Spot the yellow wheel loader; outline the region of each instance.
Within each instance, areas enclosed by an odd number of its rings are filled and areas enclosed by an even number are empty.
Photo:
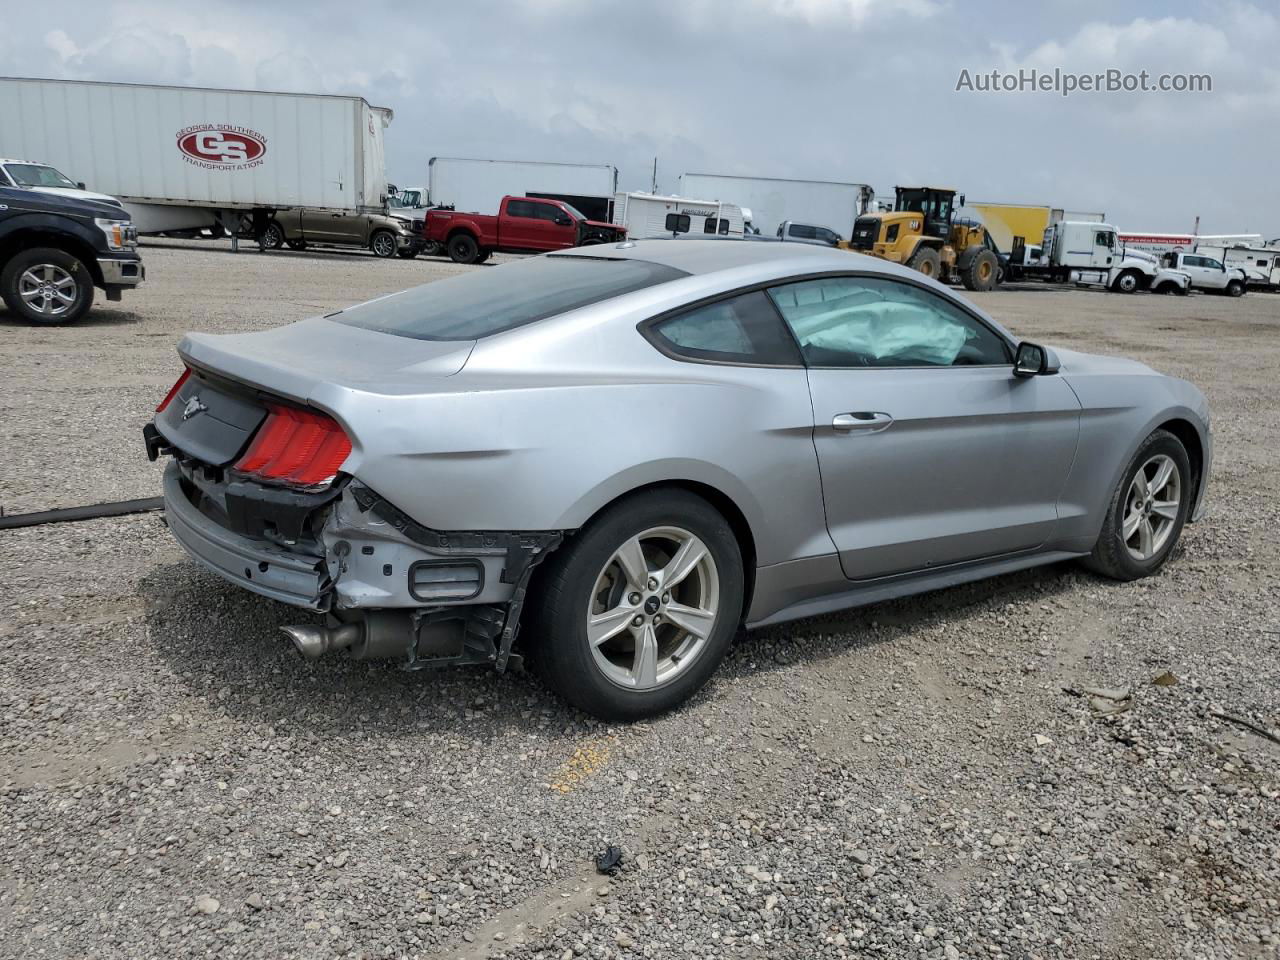
[[[947,283],[957,278],[969,291],[993,290],[1000,278],[1000,261],[994,246],[982,224],[955,218],[956,190],[935,187],[896,187],[894,208],[891,212],[865,214],[856,218],[849,241],[841,244],[843,248],[881,258],[913,268],[925,275]],[[965,204],[961,194],[958,205]]]

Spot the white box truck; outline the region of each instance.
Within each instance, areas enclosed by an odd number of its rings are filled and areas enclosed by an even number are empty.
[[[277,93],[159,85],[9,78],[0,78],[0,155],[49,164],[90,189],[119,198],[142,234],[198,229],[219,222],[230,229],[254,209],[281,210],[302,208],[347,213],[369,212],[383,208],[387,189],[383,133],[393,117],[390,109],[372,106],[360,97]]]
[[[428,165],[428,198],[431,206],[451,207],[460,212],[496,214],[504,196],[523,196],[558,200],[569,204],[590,220],[611,222],[613,201],[617,190],[618,168],[607,164],[583,164],[442,157],[432,157]]]
[[[709,235],[742,237],[744,232],[743,210],[735,204],[637,192],[621,192],[616,195],[612,223],[626,227],[628,239],[672,236],[673,232],[667,219],[669,215],[689,216],[687,226],[682,219],[679,224],[687,228],[677,232],[686,232],[693,236]]]
[[[774,236],[781,222],[792,221],[826,227],[847,238],[856,218],[868,209],[874,198],[874,190],[866,184],[695,173],[684,173],[680,178],[679,193],[684,196],[709,198],[751,209],[751,225],[767,236]]]

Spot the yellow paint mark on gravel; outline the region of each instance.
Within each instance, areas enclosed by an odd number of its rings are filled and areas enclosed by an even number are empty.
[[[567,794],[578,788],[588,779],[606,766],[611,756],[613,748],[617,741],[616,737],[610,736],[602,739],[589,741],[577,747],[567,761],[563,764],[550,785],[551,789],[562,794]]]

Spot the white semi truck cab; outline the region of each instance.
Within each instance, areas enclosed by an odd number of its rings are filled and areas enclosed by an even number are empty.
[[[1084,221],[1059,221],[1046,228],[1038,258],[1025,262],[1024,272],[1058,282],[1098,285],[1117,292],[1129,293],[1150,289],[1159,292],[1184,293],[1190,288],[1190,277],[1183,271],[1163,269],[1155,257],[1145,252],[1127,249],[1119,240],[1116,228],[1108,223]]]

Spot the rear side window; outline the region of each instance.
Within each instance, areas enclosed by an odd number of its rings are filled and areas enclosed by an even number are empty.
[[[507,206],[507,213],[509,217],[531,218],[535,218],[538,205],[522,200],[510,200]]]
[[[638,260],[554,255],[535,257],[440,280],[343,310],[327,317],[336,322],[373,331],[423,340],[462,341],[481,338],[689,275],[682,270]]]
[[[733,298],[714,302],[660,321],[649,328],[648,334],[665,352],[686,358],[714,362],[801,366],[802,361],[794,341],[786,330],[767,296],[762,291],[753,291]]]

